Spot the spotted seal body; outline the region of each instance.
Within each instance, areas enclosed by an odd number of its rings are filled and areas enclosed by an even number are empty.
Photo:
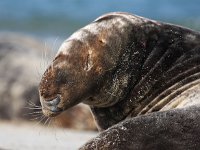
[[[95,119],[100,130],[106,129],[124,120],[138,116],[142,117],[142,115],[148,114],[147,116],[153,112],[164,111],[174,109],[178,112],[178,108],[189,107],[189,106],[199,104],[200,60],[200,33],[182,27],[155,21],[126,13],[111,13],[100,17],[90,24],[76,32],[65,41],[61,46],[54,60],[44,74],[39,86],[40,98],[44,115],[49,116],[55,116],[70,107],[82,102],[90,106]],[[155,118],[157,113],[153,113],[154,115],[150,118]],[[134,119],[130,121],[134,123]]]

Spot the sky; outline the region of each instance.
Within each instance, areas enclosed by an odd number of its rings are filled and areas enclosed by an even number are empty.
[[[68,35],[74,32],[74,31],[87,24],[99,16],[108,12],[121,11],[127,12],[153,19],[177,24],[189,27],[198,30],[200,29],[200,1],[198,0],[0,0],[0,31],[7,31],[24,32],[41,35],[51,36],[64,35]]]

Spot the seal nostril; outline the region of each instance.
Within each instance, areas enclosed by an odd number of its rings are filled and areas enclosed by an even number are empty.
[[[60,99],[61,98],[57,97],[51,101],[48,102],[53,105],[58,105],[60,101]]]
[[[60,97],[59,96],[54,99],[50,101],[44,101],[45,105],[50,107],[51,106],[55,106],[59,104],[60,102]]]
[[[60,106],[58,105],[60,102],[61,101],[60,96],[58,96],[54,99],[50,100],[44,100],[42,101],[43,113],[47,115],[45,116],[55,116],[63,111],[63,109],[58,107]]]
[[[53,112],[61,112],[63,110],[61,108],[55,107],[51,107],[50,111],[51,110]]]

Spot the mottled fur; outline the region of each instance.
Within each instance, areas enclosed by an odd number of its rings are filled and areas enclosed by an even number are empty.
[[[166,129],[164,133],[171,135],[173,140],[181,141],[182,132],[171,134],[171,129],[173,122],[166,123],[166,118],[169,122],[171,115],[184,117],[180,123],[184,123],[190,115],[189,111],[183,111],[188,109],[177,110],[177,108],[187,107],[193,104],[199,104],[200,99],[198,98],[200,77],[200,33],[182,27],[155,21],[126,13],[111,13],[98,18],[90,24],[74,33],[71,37],[65,41],[59,50],[52,64],[46,71],[40,84],[40,92],[41,102],[43,106],[43,113],[48,116],[53,116],[81,102],[89,105],[100,130],[103,130],[112,127],[100,135],[99,144],[97,149],[108,149],[112,148],[117,149],[121,149],[124,144],[132,143],[128,149],[144,149],[146,135],[143,127],[148,120],[153,124],[148,126],[150,131],[159,131],[151,136],[153,140],[158,135],[164,138],[170,139],[161,132],[161,127],[154,122],[159,118]],[[115,132],[109,132],[116,127],[118,133],[121,125],[128,122],[127,126],[128,130],[133,130],[130,136],[125,136],[126,132],[120,133],[120,142],[116,141],[112,144],[104,143],[106,140],[112,143],[116,136]],[[54,112],[45,105],[52,101],[59,98],[59,105],[52,106],[58,111]],[[138,146],[137,140],[129,138],[135,136],[135,125],[138,129],[138,134],[142,137]],[[93,149],[95,138],[91,143],[87,144],[86,149]],[[177,148],[183,148],[175,145],[173,141],[169,141],[172,149]],[[192,129],[187,132],[196,131],[196,127],[192,124],[187,127]],[[167,112],[158,112],[156,111],[170,110],[175,108],[175,110]],[[164,143],[161,141],[150,147],[156,148],[156,145]],[[136,117],[143,122],[136,124]],[[165,118],[159,117],[160,114],[167,114]],[[167,148],[168,144],[165,143],[164,147]],[[147,114],[146,118],[141,115]],[[177,128],[182,124],[177,124]],[[121,142],[124,138],[126,142]],[[184,115],[178,113],[184,112]],[[127,121],[128,118],[134,118]],[[195,98],[191,98],[193,94]],[[157,113],[148,114],[153,112]],[[190,112],[194,115],[197,114]],[[187,134],[185,139],[187,140]]]

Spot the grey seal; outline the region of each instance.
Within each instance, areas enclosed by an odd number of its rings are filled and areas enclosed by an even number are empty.
[[[180,26],[159,22],[127,13],[117,12],[107,14],[100,17],[88,25],[82,28],[70,36],[61,46],[51,65],[46,70],[41,80],[39,87],[40,99],[44,115],[50,117],[55,116],[81,102],[89,105],[100,131],[107,129],[103,134],[109,139],[100,138],[100,141],[110,141],[114,145],[113,147],[105,144],[96,148],[99,149],[111,149],[109,148],[121,149],[120,142],[124,138],[126,142],[133,140],[129,138],[127,140],[123,134],[119,141],[115,141],[115,133],[111,132],[114,127],[118,128],[128,120],[128,128],[133,129],[137,125],[138,133],[143,137],[152,135],[145,135],[143,125],[150,120],[153,125],[149,124],[149,130],[157,131],[164,126],[156,126],[157,116],[166,127],[163,132],[175,137],[175,140],[183,138],[178,136],[183,136],[184,132],[174,134],[170,134],[173,130],[171,125],[175,119],[171,119],[171,123],[167,124],[166,120],[170,121],[170,115],[178,116],[174,118],[182,117],[182,123],[188,124],[188,132],[194,133],[197,126],[189,125],[186,118],[190,116],[189,111],[185,111],[184,115],[179,114],[186,108],[188,109],[192,106],[199,104],[200,100],[199,96],[200,86],[200,33]],[[139,147],[133,144],[128,149],[142,149],[140,145]],[[168,138],[161,132],[154,134],[152,138],[158,135],[163,136],[163,138]],[[86,146],[91,150],[96,139]],[[168,114],[169,117],[159,117],[160,114]],[[137,123],[137,119],[142,121],[142,123]],[[144,145],[145,141],[139,143]],[[192,115],[197,115],[197,113],[192,113]],[[170,144],[173,145],[172,139]],[[194,134],[193,139],[196,139]],[[187,134],[185,139],[187,141]],[[196,116],[198,121],[199,117]]]

